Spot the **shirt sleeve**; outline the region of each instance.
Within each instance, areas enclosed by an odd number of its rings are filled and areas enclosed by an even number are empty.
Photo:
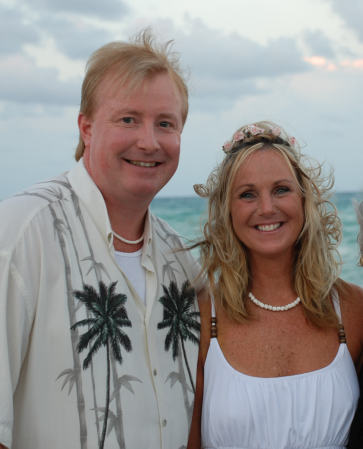
[[[13,395],[17,385],[22,365],[27,349],[32,323],[37,294],[35,290],[36,278],[35,273],[38,269],[39,264],[33,263],[35,255],[33,251],[34,240],[23,236],[12,249],[9,245],[10,234],[7,239],[1,231],[0,240],[0,371],[0,442],[10,449],[12,441],[13,415]]]
[[[197,293],[199,293],[204,287],[205,289],[206,283],[205,276],[201,275],[201,268],[200,264],[193,255],[190,250],[186,250],[185,253],[185,263],[188,268],[190,279]]]

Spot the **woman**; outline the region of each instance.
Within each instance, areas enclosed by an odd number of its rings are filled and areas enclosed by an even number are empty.
[[[334,449],[345,447],[359,394],[357,377],[363,348],[363,290],[338,279],[339,263],[336,258],[336,245],[340,238],[340,224],[335,209],[327,199],[327,193],[332,184],[323,181],[320,169],[304,163],[294,138],[288,136],[281,128],[269,121],[241,127],[223,147],[226,155],[222,163],[209,177],[206,186],[196,186],[197,193],[209,197],[209,219],[204,229],[204,240],[200,243],[202,266],[210,282],[211,301],[200,297],[200,306],[202,325],[197,391],[189,447],[261,449],[315,448]]]

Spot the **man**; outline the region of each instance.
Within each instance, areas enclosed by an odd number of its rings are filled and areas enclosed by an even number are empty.
[[[174,57],[170,55],[168,45],[157,48],[146,31],[133,43],[111,43],[96,51],[88,62],[78,120],[80,139],[76,154],[78,164],[66,174],[46,183],[42,183],[0,204],[1,229],[0,235],[0,441],[3,446],[15,449],[180,448],[186,445],[193,403],[199,331],[198,313],[195,309],[195,294],[190,282],[198,275],[197,265],[186,251],[175,251],[182,245],[176,233],[148,210],[150,202],[176,171],[179,158],[180,137],[188,110],[187,90]]]

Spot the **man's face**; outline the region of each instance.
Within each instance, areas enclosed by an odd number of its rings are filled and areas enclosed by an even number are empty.
[[[177,169],[180,149],[180,135],[183,127],[182,116],[182,102],[181,97],[174,83],[168,74],[162,73],[144,81],[139,87],[130,94],[126,85],[118,88],[117,82],[108,76],[101,82],[96,93],[96,106],[92,118],[80,114],[78,121],[81,135],[85,144],[84,159],[85,167],[103,195],[107,207],[117,207],[123,204],[149,203],[160,189],[167,183]]]

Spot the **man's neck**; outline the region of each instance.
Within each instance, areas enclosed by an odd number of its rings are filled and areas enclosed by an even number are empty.
[[[137,204],[130,202],[126,204],[116,204],[106,201],[106,205],[112,230],[125,239],[132,241],[138,240],[144,233],[145,221],[147,215],[149,203],[147,201],[143,204]],[[135,252],[143,246],[144,240],[136,244],[128,244],[114,236],[114,246],[115,250],[123,252]]]

